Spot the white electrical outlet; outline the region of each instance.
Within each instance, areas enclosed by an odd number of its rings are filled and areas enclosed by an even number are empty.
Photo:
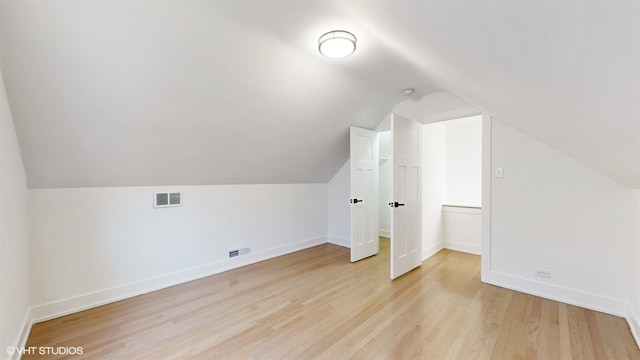
[[[534,275],[537,277],[548,278],[552,277],[551,276],[550,270],[536,269]]]

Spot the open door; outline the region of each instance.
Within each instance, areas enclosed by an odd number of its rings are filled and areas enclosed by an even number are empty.
[[[388,204],[392,207],[391,216],[391,279],[394,279],[421,265],[422,255],[421,214],[421,133],[422,123],[401,117],[395,114],[391,114],[391,145],[392,177],[392,197],[393,201]]]
[[[379,168],[378,159],[378,144],[376,131],[359,128],[350,127],[350,162],[351,196],[350,200],[351,206],[351,261],[354,262],[379,253],[378,223],[378,172]]]

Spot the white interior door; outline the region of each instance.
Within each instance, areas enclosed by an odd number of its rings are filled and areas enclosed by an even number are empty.
[[[391,219],[391,279],[394,279],[421,265],[422,255],[421,214],[421,123],[391,113],[391,138],[392,186]]]
[[[351,126],[350,133],[350,162],[351,196],[350,201],[351,205],[351,261],[354,262],[379,253],[378,222],[378,144],[376,131],[359,128]]]

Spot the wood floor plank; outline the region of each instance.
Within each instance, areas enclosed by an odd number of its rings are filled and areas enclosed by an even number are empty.
[[[569,305],[567,308],[567,312],[569,325],[569,329],[571,336],[571,344],[572,356],[577,359],[595,359],[595,355],[593,349],[593,345],[589,333],[588,326],[585,315],[586,309],[581,308]]]
[[[640,359],[640,354],[624,319],[480,283],[480,260],[478,256],[443,250],[406,275],[393,281],[389,280],[389,248],[387,239],[381,239],[381,252],[376,256],[350,264],[348,249],[327,244],[194,281],[33,325],[27,346],[83,346],[82,356],[47,356],[48,359],[388,359]],[[23,359],[42,359],[35,355],[25,355]]]
[[[575,336],[572,338],[569,325],[569,320],[567,311],[568,305],[561,303],[558,305],[559,319],[559,332],[560,354],[560,358],[563,360],[572,360],[572,345],[575,341],[572,339],[579,339]]]

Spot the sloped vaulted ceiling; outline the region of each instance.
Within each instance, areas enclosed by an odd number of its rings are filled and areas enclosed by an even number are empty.
[[[416,96],[445,91],[545,142],[627,186],[640,188],[640,6],[638,1],[268,1],[12,1],[0,0],[0,65],[15,120],[30,188],[140,185],[327,182],[348,157],[348,126],[375,127],[402,97],[400,93],[405,86],[417,89]],[[317,37],[332,29],[348,29],[358,36],[358,50],[349,58],[338,60],[323,58],[317,51]]]

